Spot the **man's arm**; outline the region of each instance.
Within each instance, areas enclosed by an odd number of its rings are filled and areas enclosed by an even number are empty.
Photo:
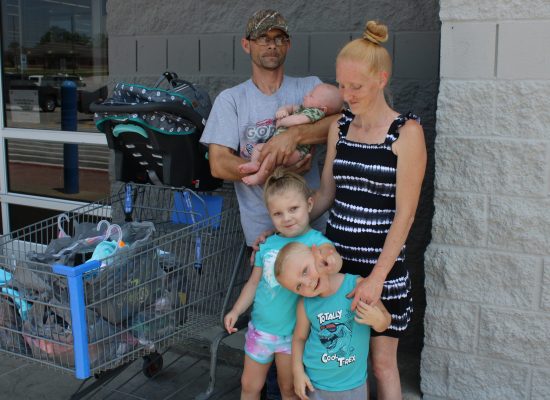
[[[330,125],[340,117],[340,113],[325,117],[315,123],[298,125],[291,127],[287,130],[271,138],[264,146],[260,154],[260,163],[266,158],[268,154],[272,154],[270,162],[269,169],[273,169],[275,165],[280,165],[286,162],[295,149],[298,144],[320,144],[326,142]]]
[[[209,144],[209,162],[212,176],[226,180],[236,181],[247,175],[239,173],[238,166],[246,162],[246,160],[236,155],[234,150],[226,146],[215,144]]]

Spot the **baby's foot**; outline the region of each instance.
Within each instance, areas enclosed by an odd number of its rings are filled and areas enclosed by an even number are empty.
[[[265,179],[266,178],[261,175],[257,174],[253,174],[242,178],[242,181],[246,184],[250,186],[256,185],[260,185],[265,183]]]
[[[257,172],[260,166],[258,163],[251,162],[247,162],[238,166],[238,169],[239,173],[246,174]]]

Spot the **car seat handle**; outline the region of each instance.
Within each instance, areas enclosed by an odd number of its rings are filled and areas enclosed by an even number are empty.
[[[158,79],[155,83],[153,87],[158,87],[165,79],[169,84],[169,86],[174,86],[174,85],[173,81],[177,79],[178,79],[178,75],[174,72],[169,71],[165,71]]]

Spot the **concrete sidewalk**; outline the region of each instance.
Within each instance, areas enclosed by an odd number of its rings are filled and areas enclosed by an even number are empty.
[[[208,343],[204,341],[189,341],[172,347],[163,354],[163,369],[152,378],[148,378],[142,373],[143,359],[138,359],[127,365],[121,372],[109,379],[106,375],[99,380],[91,378],[86,381],[81,381],[54,368],[10,357],[0,353],[0,399],[4,400],[75,399],[159,400],[178,399],[193,399],[198,395],[206,391],[209,383],[210,361],[208,357]],[[237,400],[240,395],[240,377],[242,370],[242,353],[224,344],[219,349],[219,360],[217,365],[216,384],[212,399],[217,400]],[[98,383],[101,384],[88,393],[85,392]]]
[[[84,391],[97,381],[93,378],[83,382],[52,368],[10,357],[0,352],[0,400],[77,399],[150,400],[193,399],[207,389],[209,382],[209,340],[193,340],[189,339],[170,348],[163,356],[164,364],[162,370],[152,378],[147,378],[142,372],[143,361],[139,359],[127,365],[125,369],[111,379],[102,379],[99,386],[84,396],[78,397],[77,391]],[[235,400],[240,398],[240,378],[242,371],[244,336],[242,331],[225,339],[219,348],[215,388],[211,400]],[[421,400],[419,389],[419,360],[416,356],[400,353],[399,358],[404,400]]]

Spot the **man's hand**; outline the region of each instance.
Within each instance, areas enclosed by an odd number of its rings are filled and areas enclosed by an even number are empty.
[[[264,145],[259,155],[259,161],[260,163],[266,158],[268,154],[272,155],[270,162],[267,169],[273,171],[276,165],[283,165],[293,153],[297,145],[296,135],[292,134],[289,134],[290,130],[288,130],[270,138]]]
[[[286,167],[285,168],[286,171],[297,173],[297,174],[302,175],[309,171],[311,169],[312,155],[313,154],[307,154],[303,159],[296,163],[290,166]]]

